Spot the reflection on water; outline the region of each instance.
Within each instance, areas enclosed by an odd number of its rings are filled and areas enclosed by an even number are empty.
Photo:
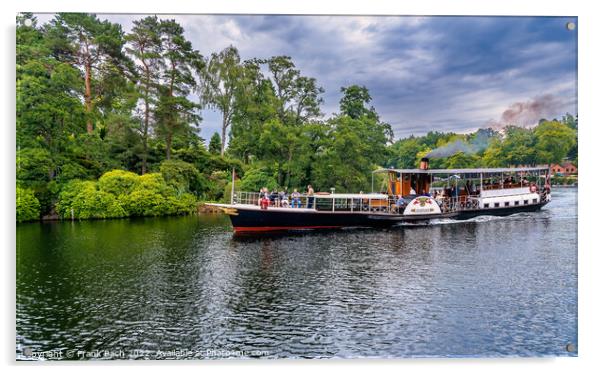
[[[566,351],[566,344],[577,344],[577,239],[576,189],[555,190],[554,201],[542,211],[502,218],[482,217],[463,222],[446,220],[422,226],[245,236],[233,236],[227,216],[213,215],[194,217],[23,224],[17,226],[17,353],[23,359],[32,352],[53,350],[122,351],[125,358],[165,358],[156,353],[179,350],[179,358],[207,358],[212,351],[247,352],[245,357],[357,357],[577,355]]]

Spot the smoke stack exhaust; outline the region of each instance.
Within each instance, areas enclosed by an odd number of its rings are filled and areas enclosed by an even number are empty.
[[[422,170],[428,170],[429,166],[429,158],[425,157],[423,157],[420,161],[419,168]]]

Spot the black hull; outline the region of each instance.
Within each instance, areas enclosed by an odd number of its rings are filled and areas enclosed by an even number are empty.
[[[371,219],[369,214],[361,213],[336,213],[300,212],[293,209],[289,212],[270,210],[247,210],[239,209],[236,215],[230,215],[233,227],[236,232],[252,232],[286,230],[313,229],[334,229],[346,227],[388,227],[400,222],[398,221]]]
[[[383,214],[356,213],[346,212],[327,212],[301,211],[293,209],[281,210],[270,209],[264,210],[234,208],[237,212],[231,212],[230,216],[235,232],[263,232],[287,230],[322,229],[336,229],[350,227],[389,227],[404,222],[428,221],[432,219],[449,218],[463,220],[482,215],[505,216],[523,212],[532,212],[540,209],[547,203],[543,203],[516,207],[507,207],[459,212],[451,214],[431,216],[416,216],[412,217]]]

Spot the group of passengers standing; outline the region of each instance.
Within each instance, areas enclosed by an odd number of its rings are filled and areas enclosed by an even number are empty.
[[[271,193],[266,186],[260,189],[259,196],[259,205],[263,207],[268,205],[276,207],[282,207],[286,208],[290,207],[297,208],[301,208],[301,193],[296,189],[290,194],[291,202],[289,206],[289,196],[286,188],[278,192],[275,188]],[[306,193],[307,199],[307,208],[313,208],[314,198],[314,190],[312,186],[308,184]]]

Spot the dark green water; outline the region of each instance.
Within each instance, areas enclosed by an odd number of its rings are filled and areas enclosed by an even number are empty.
[[[17,358],[28,359],[45,355],[46,359],[306,357],[517,356],[557,356],[577,354],[577,189],[556,189],[553,202],[540,212],[502,218],[482,217],[466,222],[443,221],[425,226],[287,234],[272,236],[234,237],[227,217],[217,215],[152,219],[20,224],[17,228]],[[573,353],[566,350],[568,343],[575,345]]]

